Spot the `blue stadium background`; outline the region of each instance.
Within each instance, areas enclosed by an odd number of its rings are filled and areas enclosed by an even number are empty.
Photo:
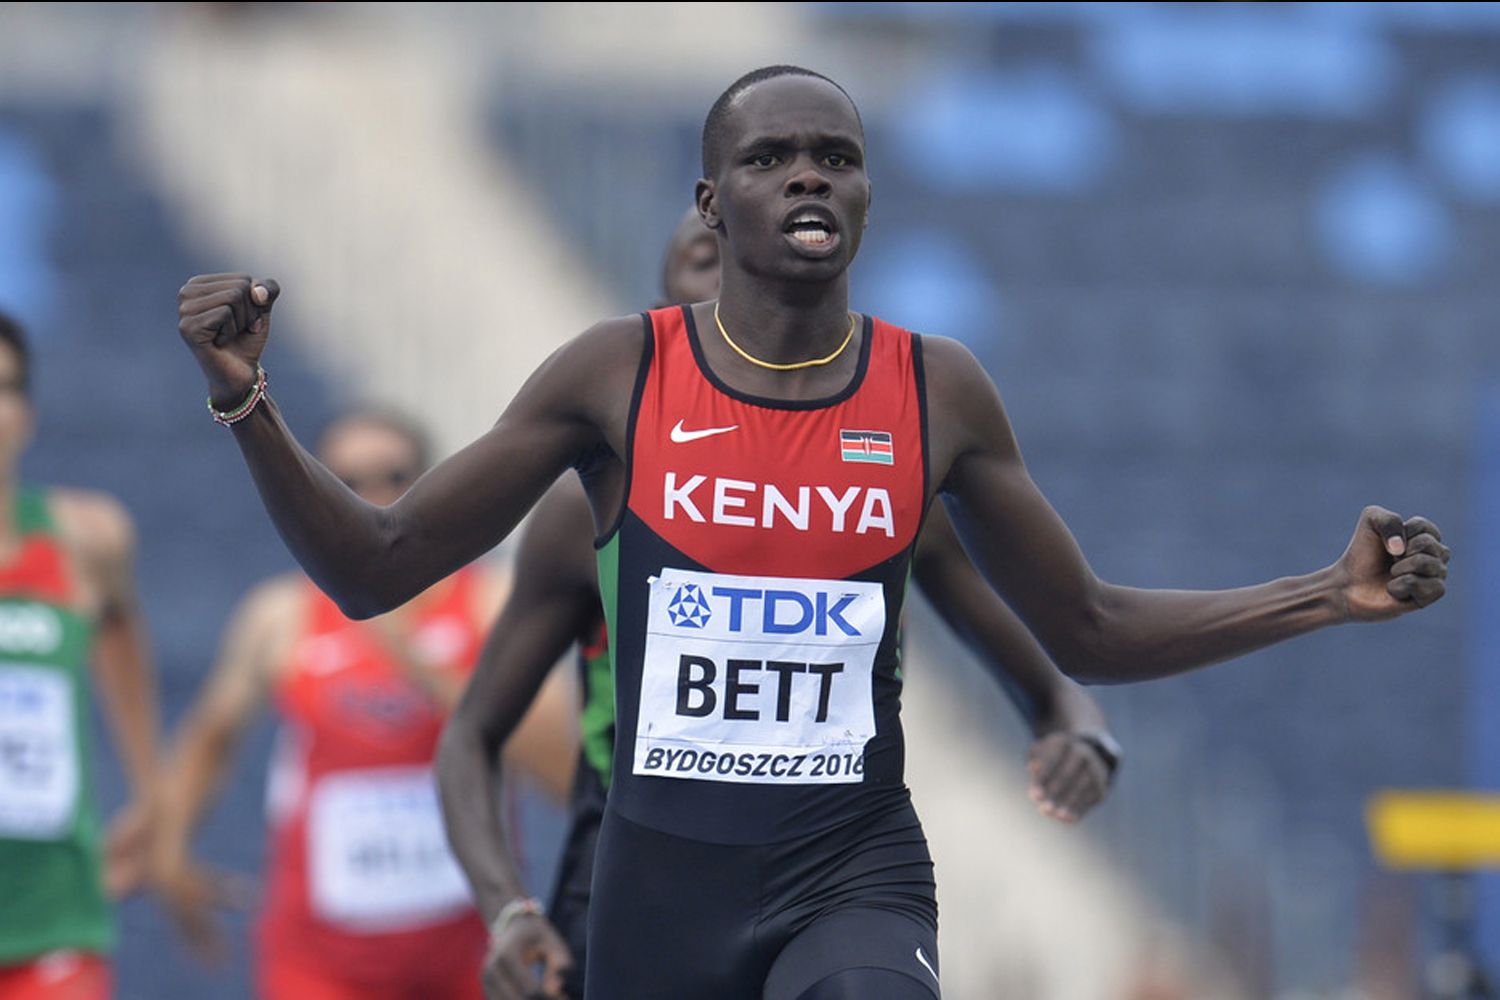
[[[897,94],[879,91],[879,66],[868,67],[865,111],[875,188],[872,226],[854,276],[855,306],[917,329],[964,339],[1000,385],[1034,475],[1106,578],[1144,586],[1232,586],[1318,567],[1336,557],[1365,502],[1433,517],[1457,550],[1449,600],[1392,628],[1333,630],[1182,679],[1097,692],[1131,754],[1114,800],[1089,822],[1089,835],[1140,878],[1171,912],[1206,936],[1227,935],[1261,996],[1334,990],[1352,978],[1369,907],[1388,883],[1369,851],[1363,804],[1383,787],[1500,787],[1500,555],[1490,521],[1500,507],[1500,4],[1063,4],[828,3],[796,6],[809,25],[886,54],[918,40],[945,50],[943,64]],[[203,414],[201,380],[175,338],[173,293],[188,275],[226,265],[190,254],[152,181],[109,152],[115,122],[106,103],[0,93],[0,302],[35,330],[42,431],[26,467],[34,478],[110,489],[136,512],[142,536],[141,572],[170,722],[195,690],[228,608],[250,580],[290,566],[233,448]],[[622,300],[645,303],[656,295],[658,250],[696,175],[698,117],[580,88],[534,87],[487,110],[495,151],[519,166]],[[246,997],[248,988],[192,966],[148,900],[125,905],[124,997]],[[218,860],[253,871],[259,851],[234,808],[258,802],[261,773],[246,765],[203,835]],[[283,347],[274,392],[296,426],[311,427],[336,404],[332,377]],[[1483,954],[1500,964],[1500,892],[1482,883]],[[119,772],[102,756],[103,796],[118,800]],[[1397,890],[1427,894],[1428,879],[1414,876]],[[264,729],[242,756],[263,757]],[[1436,946],[1430,919],[1417,947]]]

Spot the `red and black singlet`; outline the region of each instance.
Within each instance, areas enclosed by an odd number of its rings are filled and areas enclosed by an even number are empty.
[[[628,441],[628,500],[619,522],[600,547],[600,578],[614,651],[618,710],[612,806],[633,822],[678,835],[723,843],[751,844],[801,834],[854,818],[893,794],[904,794],[898,635],[911,555],[928,497],[921,338],[876,319],[866,318],[856,372],[844,389],[827,399],[790,401],[749,396],[722,383],[705,364],[690,310],[676,307],[647,313],[649,336],[635,393]]]

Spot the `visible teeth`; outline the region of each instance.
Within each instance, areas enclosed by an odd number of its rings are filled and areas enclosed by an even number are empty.
[[[788,228],[789,234],[806,245],[825,245],[832,239],[830,226],[820,218],[809,213],[795,218]]]

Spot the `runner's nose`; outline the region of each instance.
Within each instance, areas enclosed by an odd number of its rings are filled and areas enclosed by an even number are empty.
[[[788,196],[796,197],[809,195],[826,196],[831,190],[830,182],[824,174],[819,170],[814,162],[808,159],[800,159],[794,170],[787,176],[785,191]]]

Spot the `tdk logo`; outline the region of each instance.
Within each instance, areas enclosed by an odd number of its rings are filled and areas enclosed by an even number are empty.
[[[875,733],[872,679],[887,620],[883,585],[874,581],[723,574],[667,567],[652,579],[645,642],[641,655],[640,690],[633,768],[636,774],[700,780],[772,783],[839,783],[863,781],[862,747]]]
[[[680,627],[701,629],[706,626],[712,613],[700,587],[694,584],[684,584],[668,604],[667,613],[672,624]]]
[[[703,630],[718,612],[724,616],[719,627],[729,634],[749,633],[764,636],[795,636],[799,635],[860,637],[862,633],[847,616],[858,595],[854,593],[831,593],[820,589],[815,591],[728,586],[712,586],[709,592],[712,604],[698,584],[684,583],[666,605],[670,623],[680,628]]]

